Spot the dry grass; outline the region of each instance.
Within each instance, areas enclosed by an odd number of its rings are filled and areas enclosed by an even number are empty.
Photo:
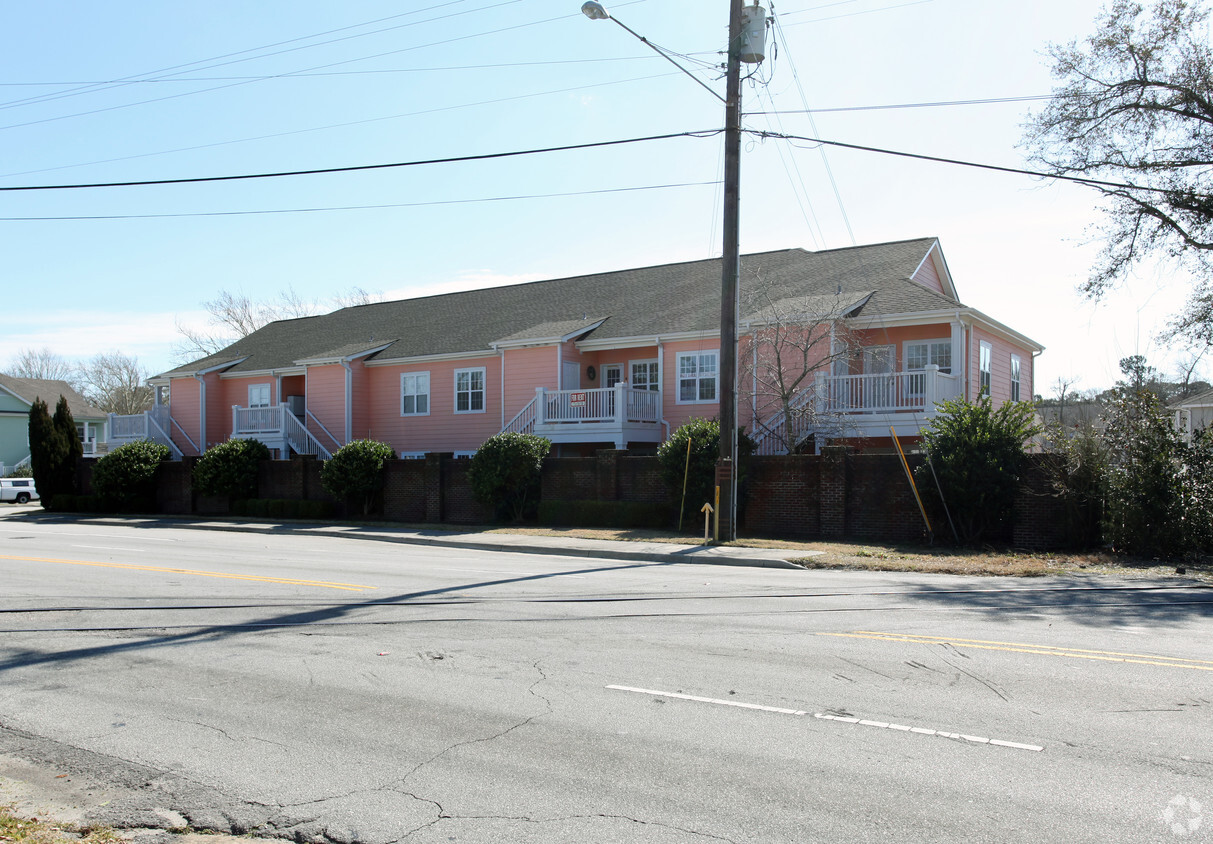
[[[57,824],[52,821],[36,818],[25,818],[15,815],[13,805],[0,806],[0,843],[5,844],[121,844],[122,840],[115,831],[107,827],[100,827],[82,830],[70,825]]]
[[[1129,558],[1102,552],[1078,553],[1024,553],[993,549],[962,549],[913,545],[894,545],[751,538],[742,538],[730,544],[735,546],[813,551],[821,553],[795,560],[809,569],[840,569],[934,573],[979,576],[1004,576],[1025,577],[1099,574],[1135,578],[1185,577],[1213,584],[1213,560],[1170,562]],[[484,532],[660,543],[695,544],[700,537],[671,531],[518,527],[483,527]]]

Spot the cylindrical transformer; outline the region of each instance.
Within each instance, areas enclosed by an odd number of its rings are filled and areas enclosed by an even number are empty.
[[[752,6],[743,7],[740,52],[740,60],[745,63],[757,64],[763,62],[765,55],[766,11],[756,3]]]

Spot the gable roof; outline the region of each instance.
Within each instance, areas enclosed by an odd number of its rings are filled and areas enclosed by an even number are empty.
[[[0,374],[0,388],[32,407],[36,399],[41,398],[49,407],[52,414],[60,396],[65,396],[70,411],[74,419],[88,418],[92,419],[105,418],[107,414],[103,411],[92,406],[65,381],[48,379],[26,379]]]
[[[286,369],[333,355],[334,350],[372,350],[365,360],[380,362],[445,355],[491,354],[496,346],[575,337],[598,345],[635,338],[701,333],[706,337],[718,335],[720,319],[721,260],[711,259],[526,283],[349,307],[328,314],[273,322],[219,352],[160,376],[182,376],[218,368],[234,374]],[[959,300],[913,281],[912,277],[939,242],[934,238],[919,239],[816,252],[792,249],[744,255],[741,264],[741,290],[762,290],[767,303],[803,298],[821,301],[842,294],[861,304],[860,318],[964,308]],[[743,308],[741,319],[762,318],[763,305],[757,301]]]

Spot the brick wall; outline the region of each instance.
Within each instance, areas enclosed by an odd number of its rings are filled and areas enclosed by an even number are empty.
[[[843,448],[829,448],[821,455],[766,456],[749,458],[744,469],[740,524],[742,536],[802,538],[845,538],[876,541],[917,541],[926,534],[922,517],[897,455],[855,454]],[[436,452],[421,460],[392,460],[386,468],[382,516],[389,521],[474,524],[491,522],[492,509],[474,501],[466,474],[471,461]],[[541,500],[674,503],[674,494],[664,483],[657,458],[606,449],[588,457],[547,458],[541,472]],[[1012,518],[992,541],[1005,541],[1024,549],[1060,548],[1065,542],[1064,514],[1050,495],[1041,457],[1032,456]],[[320,485],[321,462],[310,458],[264,462],[259,473],[260,497],[331,501]],[[197,457],[162,465],[156,502],[160,512],[171,514],[225,514],[227,501],[194,496],[189,478]],[[945,516],[927,504],[936,535],[944,540],[950,536]],[[82,491],[89,490],[92,460],[82,462],[78,476]],[[920,458],[910,457],[912,469]]]

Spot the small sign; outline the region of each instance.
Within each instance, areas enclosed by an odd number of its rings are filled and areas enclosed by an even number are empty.
[[[574,392],[570,394],[570,406],[575,407],[585,407],[587,403],[587,392]]]

